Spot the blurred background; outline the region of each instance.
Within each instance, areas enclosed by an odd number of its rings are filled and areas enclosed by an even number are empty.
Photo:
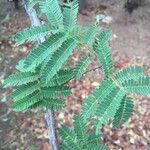
[[[13,89],[3,89],[1,85],[6,77],[16,71],[15,68],[16,62],[28,54],[26,53],[33,47],[34,43],[26,43],[20,46],[15,45],[14,34],[26,27],[30,27],[30,21],[24,9],[21,1],[17,0],[0,0],[0,150],[50,150],[48,141],[47,128],[44,118],[44,111],[40,109],[23,113],[17,113],[13,112],[11,107],[12,105],[10,93]],[[95,16],[101,14],[106,16],[102,21],[101,25],[112,30],[113,32],[113,37],[111,41],[112,53],[114,57],[114,61],[118,70],[126,66],[134,64],[142,65],[146,68],[146,72],[150,75],[150,0],[86,0],[82,0],[80,3],[80,12],[78,16],[79,23],[83,25],[87,25],[95,21]],[[135,110],[132,118],[119,129],[111,129],[110,125],[104,128],[104,142],[110,146],[114,150],[150,150],[150,97],[145,97],[134,95],[135,99]],[[75,87],[72,96],[67,99],[65,110],[56,112],[56,117],[58,128],[64,123],[71,127],[73,115],[81,110],[81,106],[86,97],[91,93],[92,89],[99,85],[99,84],[104,75],[95,69],[95,72],[86,74],[81,80],[69,83]],[[80,57],[80,53],[75,53],[72,58],[74,64]],[[90,68],[98,66],[97,62],[94,60]]]

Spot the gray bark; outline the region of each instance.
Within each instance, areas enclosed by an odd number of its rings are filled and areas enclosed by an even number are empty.
[[[52,150],[58,150],[58,143],[56,133],[56,127],[55,122],[54,111],[50,110],[47,110],[45,114],[45,118],[47,123],[48,129],[48,133],[50,144]],[[28,15],[30,19],[32,27],[33,26],[38,26],[40,25],[40,21],[38,17],[37,16],[35,9],[30,9],[29,11],[28,6],[28,0],[23,0],[23,2],[26,12]],[[38,42],[39,44],[45,41],[45,40],[44,36],[43,38],[38,39]]]

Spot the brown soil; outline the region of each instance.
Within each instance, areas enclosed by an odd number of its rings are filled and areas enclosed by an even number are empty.
[[[135,64],[141,64],[145,66],[149,75],[150,75],[150,58],[149,60],[150,53],[150,49],[149,45],[150,41],[150,2],[146,2],[143,6],[136,10],[130,16],[123,8],[123,4],[121,0],[109,0],[106,2],[103,0],[100,5],[90,4],[79,16],[79,20],[81,24],[86,25],[93,21],[96,14],[104,14],[113,18],[112,22],[108,24],[103,23],[103,26],[109,28],[113,31],[114,37],[111,45],[114,57],[114,61],[120,64],[115,68],[119,69],[125,66]],[[11,108],[12,104],[9,94],[12,89],[0,89],[0,97],[1,100],[0,105],[0,149],[5,150],[28,150],[38,149],[45,150],[49,149],[46,125],[44,119],[44,114],[42,110],[34,111],[36,112],[30,111],[26,113],[14,113]],[[26,55],[28,49],[32,47],[32,44],[28,43],[21,46],[16,46],[12,35],[26,27],[31,25],[23,9],[15,10],[13,4],[6,1],[0,0],[0,22],[1,20],[0,30],[0,84],[2,83],[5,77],[14,72],[17,61]],[[109,126],[104,128],[104,141],[114,150],[145,150],[149,148],[150,138],[150,110],[150,97],[143,97],[135,96],[135,111],[133,116],[121,129],[111,130]],[[97,70],[93,77],[89,74],[83,77],[80,81],[72,82],[76,87],[73,92],[73,96],[68,99],[66,109],[57,113],[58,128],[64,122],[71,126],[72,116],[81,109],[81,105],[85,98],[95,86],[97,86],[102,77]],[[75,61],[81,57],[77,54],[73,56]],[[95,67],[98,63],[94,62],[91,66]]]

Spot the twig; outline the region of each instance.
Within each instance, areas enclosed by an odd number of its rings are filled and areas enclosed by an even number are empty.
[[[56,133],[56,128],[55,123],[54,112],[51,110],[47,110],[45,114],[45,118],[48,126],[48,134],[51,147],[52,150],[58,150],[58,143]],[[28,0],[23,0],[23,2],[26,12],[28,15],[30,19],[32,27],[33,26],[38,26],[40,25],[40,21],[38,17],[37,16],[35,9],[33,9],[33,8],[29,10],[28,7]],[[45,41],[45,39],[43,36],[41,39],[41,36],[38,40],[38,42],[39,44]]]
[[[52,150],[58,150],[58,143],[56,133],[56,127],[55,122],[54,111],[50,110],[46,110],[48,111],[45,113],[45,120],[46,118],[48,128],[49,138],[51,144]]]
[[[91,69],[86,71],[84,74],[88,73],[92,71],[94,71],[98,69],[101,69],[102,67],[103,66],[99,66],[95,68],[93,68]]]
[[[99,66],[86,71],[84,74],[88,73],[92,71],[94,71],[98,69],[102,69],[102,65]],[[113,65],[116,67],[119,63],[117,62]]]

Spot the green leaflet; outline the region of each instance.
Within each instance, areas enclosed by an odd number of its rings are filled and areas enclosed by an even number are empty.
[[[85,70],[88,66],[90,63],[90,57],[87,55],[83,57],[77,62],[75,69],[76,78],[79,79],[81,78]]]
[[[21,72],[10,76],[6,79],[5,80],[3,84],[5,88],[11,86],[17,86],[29,83],[30,82],[37,81],[39,77],[37,74],[28,72],[23,72],[21,73]]]
[[[109,120],[112,116],[113,118],[115,114],[119,107],[122,100],[125,95],[124,91],[116,88],[116,89],[113,90],[105,100],[106,101],[103,101],[99,107],[98,106],[96,114],[101,117],[100,118],[98,121],[98,123],[96,127],[96,134],[99,134],[100,130],[102,126],[102,125],[106,125],[109,121]]]
[[[29,71],[33,69],[37,66],[41,64],[45,59],[47,56],[51,57],[55,50],[60,47],[60,46],[63,42],[64,41],[66,40],[66,37],[64,33],[59,33],[52,35],[49,39],[44,42],[32,50],[31,52],[27,57],[24,62],[24,68],[27,70],[25,71]]]
[[[134,108],[133,99],[130,97],[124,97],[122,100],[121,104],[114,117],[113,122],[113,127],[116,128],[120,127],[120,126],[128,120],[131,116],[133,112],[133,106]]]
[[[65,104],[64,101],[57,99],[51,99],[43,98],[43,100],[39,94],[38,98],[40,98],[38,101],[28,108],[30,108],[30,109],[39,107],[40,106],[44,108],[50,109],[53,110],[59,110],[63,108]]]
[[[34,82],[32,83],[28,83],[30,84],[23,85],[17,88],[17,90],[12,93],[13,101],[17,101],[24,98],[29,95],[33,93],[38,90],[39,90],[40,86],[40,83]]]
[[[43,83],[42,86],[45,87],[49,87],[61,85],[67,82],[73,78],[75,74],[73,70],[61,70],[49,81],[47,82],[49,83]]]
[[[132,93],[146,95],[150,95],[150,77],[140,77],[139,79],[135,81],[135,80],[132,79],[124,82],[123,85],[123,86],[127,93]]]
[[[74,39],[69,39],[65,41],[60,48],[60,49],[55,52],[50,60],[42,71],[42,79],[44,83],[48,83],[61,68],[64,63],[72,53],[73,50],[76,46],[76,41],[75,43]]]
[[[76,150],[74,149],[79,150],[80,150],[79,144],[78,144],[76,140],[76,136],[75,132],[71,130],[65,125],[64,124],[60,130],[60,135],[61,137],[64,141],[65,142],[62,146],[62,148],[66,147],[70,147],[71,150]]]
[[[81,27],[77,24],[70,32],[70,35],[68,36],[74,37],[74,38],[77,42],[78,43],[82,43],[80,42],[81,40],[81,35],[83,34],[82,31]],[[77,48],[79,51],[80,47],[78,44],[77,46],[78,46]],[[68,31],[67,30],[67,32],[68,32]]]
[[[105,30],[101,32],[97,38],[96,42],[101,43],[101,44],[109,41],[112,37],[112,32],[109,30]]]
[[[82,38],[82,42],[85,44],[93,44],[96,34],[100,31],[101,28],[100,27],[96,25],[91,25],[93,26],[88,27],[85,31]]]
[[[129,79],[137,80],[141,77],[145,76],[144,72],[144,68],[140,66],[130,66],[132,67],[128,67],[116,73],[115,77],[118,82],[123,83],[126,81],[131,80]]]
[[[73,125],[73,129],[68,128],[66,125],[63,125],[60,131],[60,135],[62,140],[63,140],[63,144],[61,146],[62,149],[67,150],[86,150],[92,146],[93,146],[93,148],[101,147],[103,145],[100,142],[100,135],[97,135],[93,132],[89,134],[87,123],[83,122],[83,119],[81,115],[79,114],[78,114],[74,116],[73,121],[74,119]]]
[[[86,142],[88,144],[92,144],[93,143],[97,145],[99,145],[100,141],[101,143],[101,139],[100,136],[102,136],[98,134],[97,136],[95,133],[95,131],[91,132],[93,133],[90,133]]]
[[[107,146],[103,145],[104,144],[98,145],[97,145],[92,144],[88,145],[88,148],[84,150],[110,150]]]
[[[40,97],[47,98],[51,98],[55,99],[59,97],[68,96],[71,94],[71,89],[69,87],[65,86],[57,86],[55,87],[51,87],[43,89],[41,91]]]
[[[87,126],[85,122],[83,122],[83,120],[82,116],[78,114],[79,115],[75,115],[74,118],[73,127],[74,125],[74,130],[77,136],[77,138],[81,140],[82,142],[82,140],[86,140],[87,138],[86,134],[87,130]]]
[[[63,150],[82,150],[80,149],[79,148],[79,146],[78,148],[76,143],[68,142],[70,143],[65,143],[60,146],[60,149]]]
[[[60,133],[62,139],[65,140],[71,140],[73,143],[76,137],[75,132],[74,132],[65,125],[64,124],[61,128]]]
[[[16,101],[13,103],[13,107],[14,111],[24,111],[31,107],[31,106],[35,104],[39,101],[40,101],[38,98],[38,94],[35,94],[35,92],[32,96],[28,96],[20,100]]]
[[[65,104],[64,101],[57,99],[42,99],[41,102],[41,106],[42,106],[48,109],[55,110],[59,110],[63,108]]]
[[[16,66],[16,69],[21,72],[26,72],[28,71],[24,68],[25,64],[24,65],[25,59],[21,59]],[[31,70],[27,72],[33,73],[37,72],[35,70],[35,68],[31,68],[33,69],[29,69]]]
[[[49,24],[43,24],[39,26],[35,26],[30,28],[25,29],[22,31],[16,34],[15,38],[17,43],[20,44],[24,43],[26,41],[34,41],[40,38],[41,36],[41,38],[45,36],[46,34],[51,33],[55,33],[59,31],[57,28]]]
[[[59,5],[58,0],[42,0],[44,1],[40,2],[40,5],[39,3],[41,11],[46,15],[50,23],[54,26],[59,27],[63,27],[63,18],[61,10]]]
[[[39,95],[36,95],[32,97],[27,97],[18,101],[14,102],[13,107],[15,111],[24,111],[30,108],[31,110],[31,108],[35,108],[39,106],[41,106],[48,109],[55,110],[59,110],[63,108],[64,106],[64,102],[62,100],[54,99],[39,99]]]
[[[97,108],[102,101],[103,103],[103,101],[110,93],[115,87],[116,89],[116,86],[112,80],[113,79],[108,79],[110,78],[103,80],[99,88],[95,89],[93,93],[93,94],[90,95],[86,100],[83,105],[82,110],[83,110],[82,114],[85,121],[87,120],[85,119],[87,119],[96,112]]]
[[[76,26],[77,22],[78,7],[78,2],[79,1],[75,0],[67,6],[63,8],[63,21],[64,29],[68,31],[70,31]]]
[[[96,40],[93,46],[93,50],[94,50],[96,55],[98,58],[98,60],[102,66],[103,69],[107,77],[111,75],[112,75],[113,71],[114,71],[114,67],[113,65],[111,52],[110,47],[108,41],[109,40],[111,36],[111,32],[109,31],[105,31],[101,32],[101,33]]]

